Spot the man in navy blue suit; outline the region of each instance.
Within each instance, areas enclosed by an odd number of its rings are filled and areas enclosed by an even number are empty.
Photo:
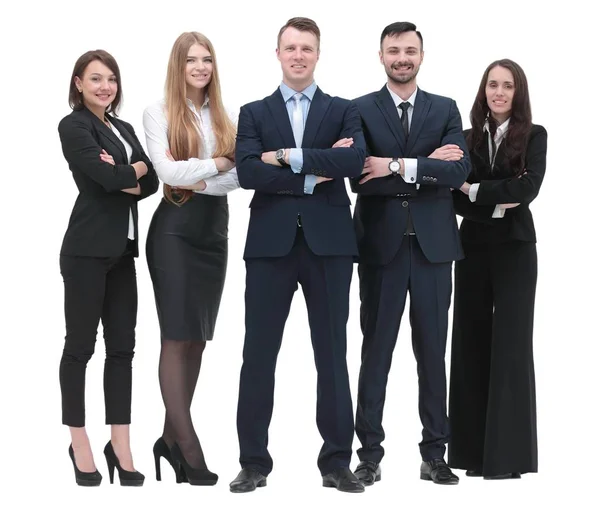
[[[344,183],[344,177],[358,177],[362,171],[366,152],[359,114],[350,101],[324,94],[315,84],[313,75],[319,56],[320,31],[313,20],[293,17],[279,32],[277,54],[283,70],[283,82],[270,97],[242,106],[239,117],[235,160],[240,186],[254,191],[244,257],[246,264],[245,320],[246,332],[240,381],[237,418],[241,471],[230,485],[231,492],[247,492],[266,485],[266,479],[274,464],[267,448],[269,426],[273,408],[275,365],[291,303],[299,282],[305,295],[318,378],[317,389],[317,423],[324,442],[317,461],[325,486],[348,492],[362,492],[365,488],[349,469],[354,431],[353,412],[346,359],[346,327],[349,311],[349,292],[354,260],[358,254],[348,195]]]
[[[356,418],[356,432],[361,443],[358,453],[360,461],[355,474],[367,486],[381,479],[380,462],[384,456],[382,422],[387,380],[407,296],[410,292],[410,320],[419,381],[419,412],[423,428],[420,449],[422,460],[420,477],[441,484],[455,484],[459,482],[444,460],[445,448],[449,435],[446,401],[445,351],[452,284],[451,275],[452,261],[463,258],[450,188],[460,188],[469,174],[470,166],[459,112],[454,100],[425,92],[417,87],[416,79],[423,57],[423,39],[413,23],[399,22],[386,26],[381,35],[380,58],[389,79],[381,90],[354,100],[361,115],[368,155],[363,176],[352,181],[352,190],[358,194],[354,217],[359,249],[359,271],[363,343]]]

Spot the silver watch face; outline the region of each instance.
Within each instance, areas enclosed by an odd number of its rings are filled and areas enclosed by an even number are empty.
[[[398,172],[400,169],[400,163],[397,161],[392,161],[389,163],[389,167],[390,171],[394,172]]]
[[[278,159],[282,159],[284,156],[284,151],[281,149],[280,149],[276,151],[276,158]]]

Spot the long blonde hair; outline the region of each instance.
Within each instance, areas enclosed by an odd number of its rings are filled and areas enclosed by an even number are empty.
[[[203,143],[196,117],[186,104],[187,92],[187,84],[185,78],[185,74],[188,52],[191,46],[197,43],[207,49],[213,60],[212,76],[205,92],[209,99],[209,106],[212,125],[216,141],[216,148],[212,158],[223,157],[233,158],[235,146],[236,129],[226,112],[222,102],[220,83],[217,62],[214,47],[207,37],[197,32],[183,32],[174,43],[169,59],[165,87],[165,103],[168,125],[168,139],[170,151],[175,160],[187,160],[193,157],[200,157]],[[166,199],[177,205],[182,205],[194,194],[191,190],[181,190],[174,192],[171,186],[164,184],[163,192]]]

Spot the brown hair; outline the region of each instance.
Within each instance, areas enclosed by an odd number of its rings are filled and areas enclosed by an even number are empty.
[[[121,78],[119,68],[116,61],[112,55],[105,51],[100,49],[86,52],[77,59],[71,76],[69,92],[69,105],[74,110],[80,110],[84,108],[83,98],[83,94],[78,91],[75,82],[76,77],[82,78],[85,71],[89,64],[94,61],[99,61],[109,68],[116,78],[117,86],[117,90],[115,98],[108,108],[106,112],[116,114],[122,97]]]
[[[281,37],[283,33],[286,29],[291,27],[296,29],[300,31],[304,31],[309,32],[316,36],[319,47],[320,45],[320,30],[316,23],[311,19],[303,17],[295,17],[288,20],[284,26],[280,29],[277,40],[277,47],[279,48]]]
[[[168,139],[170,152],[175,160],[187,160],[191,158],[200,156],[202,142],[199,129],[195,115],[189,108],[186,102],[187,84],[185,78],[185,74],[188,52],[191,46],[198,44],[206,48],[213,58],[213,67],[211,80],[206,87],[206,94],[209,99],[209,106],[212,126],[214,131],[217,144],[216,149],[212,157],[227,157],[233,159],[235,147],[236,129],[226,112],[222,102],[220,82],[215,51],[213,46],[207,37],[197,32],[184,32],[177,39],[173,45],[168,64],[167,75],[165,86],[165,102],[168,125]],[[187,201],[194,193],[188,190],[181,190],[174,192],[171,186],[164,184],[163,190],[165,198],[173,203],[181,205]]]
[[[490,127],[490,131],[493,135],[497,129],[496,123],[490,114],[490,110],[487,103],[486,88],[490,71],[498,66],[508,69],[513,75],[515,89],[512,104],[509,127],[504,141],[507,157],[511,167],[516,176],[523,171],[525,160],[525,155],[532,124],[532,116],[527,79],[523,70],[517,63],[509,59],[501,59],[493,62],[487,67],[482,77],[480,84],[470,115],[470,119],[472,128],[467,137],[467,145],[470,151],[476,150],[482,142],[484,137],[483,127],[487,118]]]

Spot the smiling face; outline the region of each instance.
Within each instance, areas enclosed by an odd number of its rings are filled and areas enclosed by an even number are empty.
[[[187,53],[185,73],[186,82],[189,87],[197,89],[203,89],[210,83],[213,71],[213,58],[207,48],[195,42],[190,48]]]
[[[106,111],[117,95],[118,87],[117,77],[113,71],[100,61],[94,60],[87,65],[83,72],[81,77],[75,76],[75,83],[77,88],[82,95],[84,105],[89,109],[93,111]]]
[[[281,35],[277,52],[278,61],[280,61],[283,73],[283,79],[286,84],[297,91],[301,91],[310,85],[314,80],[314,73],[317,62],[319,58],[319,43],[316,35],[308,31],[301,31],[293,27],[288,27]]]
[[[390,80],[398,84],[407,84],[415,80],[424,56],[422,49],[421,42],[416,32],[410,31],[394,35],[389,35],[384,38],[381,44],[380,59]]]
[[[512,110],[513,100],[515,92],[515,84],[512,72],[507,68],[500,66],[496,66],[489,71],[485,91],[488,106],[492,115],[499,123],[503,123],[511,116]]]

